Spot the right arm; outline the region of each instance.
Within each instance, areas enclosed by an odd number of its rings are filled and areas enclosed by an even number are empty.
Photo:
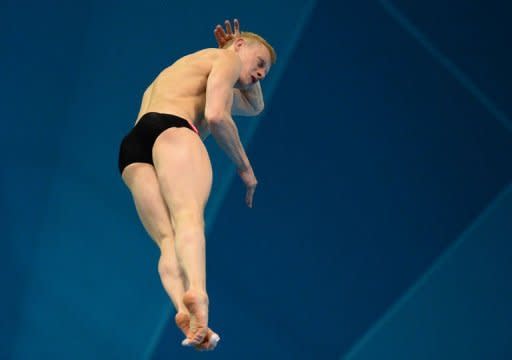
[[[247,187],[246,202],[249,207],[252,207],[252,201],[257,182],[253,171],[240,139],[237,128],[231,116],[231,110],[233,99],[233,87],[239,77],[241,69],[241,64],[237,55],[223,50],[213,64],[207,81],[206,92],[205,119],[209,126],[211,134],[222,149],[235,164],[239,174]]]
[[[234,97],[232,112],[234,115],[249,116],[254,116],[258,115],[263,111],[264,105],[262,90],[259,81],[253,86],[246,90],[233,89]],[[223,48],[228,42],[240,36],[240,25],[238,20],[234,18],[234,31],[233,31],[229,20],[225,20],[226,32],[221,25],[217,25],[214,30],[214,34],[219,48]]]
[[[228,156],[235,164],[240,171],[244,171],[251,167],[248,159],[241,142],[237,128],[231,116],[231,108],[233,100],[233,87],[239,76],[241,65],[235,54],[231,54],[223,51],[214,62],[207,81],[206,92],[205,119],[209,125],[210,131],[215,140]]]

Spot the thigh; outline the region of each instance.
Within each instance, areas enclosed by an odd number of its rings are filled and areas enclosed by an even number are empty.
[[[123,180],[130,190],[134,201],[137,212],[145,229],[151,237],[161,249],[166,245],[163,241],[173,240],[174,232],[172,226],[168,209],[162,196],[154,167],[152,165],[144,163],[134,163],[127,166],[122,173]]]
[[[202,221],[204,209],[210,193],[212,182],[212,168],[206,148],[198,135],[186,128],[170,128],[163,132],[157,139],[153,147],[153,159],[160,187],[170,211],[173,222],[182,215]]]

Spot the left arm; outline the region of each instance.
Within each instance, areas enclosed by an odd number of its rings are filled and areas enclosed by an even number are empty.
[[[263,96],[260,83],[258,82],[248,89],[243,90],[237,89],[233,89],[233,100],[232,113],[233,115],[248,116],[254,116],[258,115],[263,111],[264,107],[264,103]]]

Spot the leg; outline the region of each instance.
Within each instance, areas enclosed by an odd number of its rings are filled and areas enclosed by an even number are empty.
[[[158,265],[158,269],[163,287],[172,301],[177,312],[175,316],[175,323],[186,336],[189,330],[190,316],[188,309],[183,305],[183,299],[188,283],[184,274],[178,263],[175,249],[174,232],[167,207],[161,195],[154,167],[144,163],[135,163],[128,166],[123,172],[123,180],[129,188],[132,194],[137,212],[145,229],[161,250],[161,254]],[[220,338],[216,333],[209,329],[203,342],[196,347],[200,350],[213,350]]]
[[[178,313],[188,313],[188,311],[182,302],[187,284],[182,270],[179,266],[174,247],[174,231],[172,227],[168,210],[161,194],[154,167],[149,164],[143,163],[134,163],[125,168],[122,175],[124,181],[130,190],[132,194],[137,212],[145,229],[161,250],[161,253],[158,265],[158,271],[164,288],[171,299]]]
[[[207,151],[199,137],[189,129],[179,128],[170,128],[163,132],[157,139],[153,148],[153,159],[162,194],[169,209],[175,232],[176,251],[179,262],[182,267],[189,282],[189,288],[184,295],[183,302],[190,313],[190,334],[188,338],[193,345],[201,344],[207,334],[208,312],[208,298],[206,290],[205,255],[204,214],[204,209],[211,189],[212,179],[212,170]]]

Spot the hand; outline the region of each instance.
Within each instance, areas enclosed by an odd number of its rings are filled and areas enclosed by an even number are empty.
[[[219,47],[219,48],[223,48],[225,44],[236,37],[240,36],[239,25],[239,21],[235,18],[233,22],[234,24],[234,32],[232,31],[231,24],[229,20],[225,20],[224,24],[226,28],[226,33],[221,25],[217,25],[214,30],[214,34]]]
[[[242,180],[246,186],[247,191],[246,192],[246,196],[245,200],[248,207],[252,209],[253,203],[253,199],[255,190],[258,183],[256,179],[253,171],[252,168],[250,168],[244,171],[238,170],[238,173]]]

